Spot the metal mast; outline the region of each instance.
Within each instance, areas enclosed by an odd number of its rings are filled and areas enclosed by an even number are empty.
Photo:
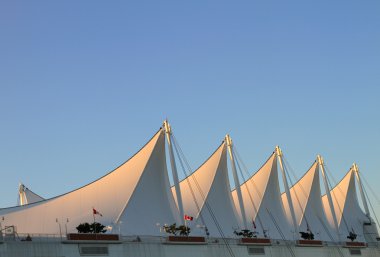
[[[170,159],[172,173],[174,185],[175,186],[176,196],[180,217],[181,225],[185,224],[184,223],[184,210],[183,208],[182,197],[179,182],[177,170],[174,156],[173,152],[173,148],[171,140],[171,133],[172,135],[171,127],[167,120],[165,120],[163,125],[165,131],[168,144]]]
[[[359,171],[359,169],[356,163],[353,164],[353,169],[355,172],[358,183],[361,196],[362,200],[366,215],[370,220],[371,221],[370,213],[367,202],[363,188],[363,186],[361,182]]]
[[[25,186],[21,183],[19,183],[19,205],[23,205],[27,204],[27,198],[25,196]]]
[[[225,141],[226,141],[229,153],[234,181],[235,187],[237,194],[239,203],[240,211],[241,211],[244,228],[244,229],[248,229],[246,216],[245,209],[243,203],[242,195],[241,191],[240,184],[237,172],[234,158],[232,149],[233,145],[232,140],[228,134],[225,137]]]
[[[326,193],[331,211],[333,217],[334,225],[338,236],[339,242],[340,240],[340,236],[338,224],[336,215],[332,199],[330,189],[328,183],[327,176],[325,172],[324,166],[324,162],[323,158],[319,155],[317,155],[317,160],[321,169],[323,179]]]
[[[292,220],[294,227],[294,231],[296,235],[297,238],[298,236],[298,224],[297,224],[295,215],[293,203],[290,192],[288,184],[287,179],[282,160],[282,155],[283,157],[282,151],[279,146],[276,146],[276,154],[278,158],[280,164],[280,168],[282,173],[283,182],[287,198],[289,207],[290,209]]]

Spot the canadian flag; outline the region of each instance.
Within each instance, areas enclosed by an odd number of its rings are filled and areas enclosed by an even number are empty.
[[[193,219],[193,217],[192,216],[184,215],[184,219],[190,221],[194,220]]]
[[[93,215],[97,215],[104,216],[102,214],[95,209],[93,207]]]

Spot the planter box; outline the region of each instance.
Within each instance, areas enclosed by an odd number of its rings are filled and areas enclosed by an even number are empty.
[[[353,247],[359,248],[363,248],[367,247],[367,243],[363,242],[346,242],[346,247],[350,247],[355,248]]]
[[[188,236],[168,236],[167,239],[167,243],[177,243],[182,244],[180,243],[193,244],[205,244],[206,242],[205,238],[204,237]]]
[[[268,238],[241,238],[240,241],[241,244],[246,244],[263,245],[271,245],[271,240]]]
[[[93,241],[94,240],[113,241],[118,241],[119,239],[119,235],[115,234],[99,234],[81,233],[69,233],[71,234],[67,234],[67,240],[89,240]]]
[[[317,240],[298,240],[297,243],[298,246],[315,246],[319,247],[323,246],[323,241]]]

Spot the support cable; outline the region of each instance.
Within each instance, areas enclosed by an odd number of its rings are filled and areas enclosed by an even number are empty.
[[[347,221],[345,217],[342,209],[337,198],[336,194],[334,190],[331,190],[333,196],[337,205],[341,215],[344,223],[347,230],[347,232],[349,232],[351,231],[348,225]],[[324,165],[327,173],[328,171],[329,176],[327,176],[327,180],[329,185],[329,189],[330,188],[334,189],[331,187],[331,183],[329,178],[331,177],[336,186],[334,186],[338,189],[342,196],[344,196],[344,194],[341,188],[339,186],[338,188],[338,183],[336,183],[336,181],[332,175],[332,174],[327,166],[328,165]],[[334,208],[333,206],[332,208]]]
[[[331,242],[335,243],[336,246],[341,257],[344,257],[344,255],[338,245],[339,242],[335,241],[335,240],[327,226],[320,216],[317,213],[315,209],[311,209],[313,210],[313,213],[318,219],[328,237],[330,238]],[[286,168],[289,167],[290,167],[290,169],[294,178],[295,178],[295,173],[293,169],[290,164],[284,156],[285,163]],[[302,192],[306,198],[308,197],[306,191],[302,185],[300,183],[299,186],[300,187]],[[301,205],[300,206],[302,211],[305,218],[305,221],[308,222],[306,218],[306,216],[303,209]],[[296,192],[295,193],[299,204],[300,204],[299,199]]]
[[[204,219],[202,213],[201,214],[201,209],[197,200],[192,186],[191,185],[190,181],[187,179],[184,180],[186,181],[188,186],[189,186],[192,197],[195,204],[198,212],[198,216],[200,217],[202,224],[206,225],[205,224]],[[179,154],[178,150],[176,146],[176,144],[173,144],[179,161],[183,172],[183,174],[184,172],[186,179],[188,175],[184,166],[183,161],[180,157]]]
[[[286,246],[293,257],[297,257],[296,256],[292,248],[291,247],[291,246],[286,239],[284,234],[282,232],[280,227],[279,226],[272,213],[266,208],[266,209],[276,228],[280,234],[280,235],[282,238],[285,244],[285,246]]]
[[[277,222],[275,218],[271,212],[267,207],[266,209],[267,213],[268,213],[271,220],[283,241],[284,241],[285,245],[289,251],[292,256],[295,257],[295,254],[291,246],[286,239],[286,238]],[[252,184],[256,190],[258,193],[258,191],[255,184],[254,184],[252,180],[249,181],[252,181]],[[244,164],[244,162],[242,162],[245,167],[246,169],[246,167]],[[237,155],[239,154],[236,151]],[[262,195],[260,194],[261,195],[260,197],[262,198]],[[241,159],[240,156],[239,158]],[[235,148],[236,150],[236,147]],[[274,152],[273,153],[274,155]]]
[[[223,231],[214,213],[205,196],[197,180],[193,175],[192,177],[194,182],[201,196],[204,201],[204,204],[209,212],[212,219],[217,228],[218,231],[227,248],[230,255],[234,257],[235,257],[235,255],[225,236]],[[189,172],[192,170],[177,140],[173,134],[172,135],[173,140],[176,150],[177,152],[178,150],[178,156],[183,158],[185,164]],[[184,171],[186,175],[186,171],[184,170]]]
[[[379,223],[379,221],[375,212],[372,204],[368,197],[368,195],[366,189],[363,188],[363,190],[368,200],[368,202],[370,206],[371,209],[376,221],[378,227],[380,228]],[[372,220],[369,221],[372,223]]]
[[[366,188],[370,188],[369,189],[372,194],[372,195],[377,202],[377,204],[379,204],[380,206],[380,200],[378,196],[377,196],[372,188],[368,182],[365,178],[365,177],[362,176],[362,172],[361,174],[361,179],[363,179],[366,185]],[[369,198],[368,199],[369,201]]]
[[[245,182],[243,182],[244,185],[248,193],[250,201],[253,207],[260,225],[263,231],[263,235],[266,236],[265,228],[258,212],[258,210],[254,202],[253,197],[248,187],[246,178],[245,177],[242,171],[242,169],[239,162],[240,162],[240,159],[236,151],[235,152],[236,145],[233,150],[233,154],[234,156],[237,161],[236,164],[237,162],[238,169],[241,176]],[[253,182],[252,180],[251,182],[256,190],[258,193],[258,191]],[[243,162],[244,168],[245,166]],[[248,173],[247,171],[244,172]],[[254,219],[253,220],[254,222]]]
[[[296,190],[294,190],[294,194],[296,198],[297,202],[302,214],[302,217],[304,217],[306,222],[309,227],[310,225],[310,224],[305,213],[303,206],[302,206]],[[290,166],[288,162],[285,158],[284,154],[283,153],[284,164],[286,165],[283,165],[285,172],[289,179],[290,183],[293,186],[291,187],[295,187],[296,185],[293,181],[290,175],[288,170],[288,166]],[[304,194],[305,198],[308,198],[307,194],[302,185],[299,185],[303,194]],[[297,179],[293,170],[292,168],[291,170],[294,180],[297,181]],[[298,226],[298,223],[295,225]]]

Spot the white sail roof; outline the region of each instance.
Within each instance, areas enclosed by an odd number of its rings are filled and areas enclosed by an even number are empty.
[[[335,213],[337,217],[339,232],[343,241],[348,239],[346,238],[350,231],[354,230],[354,232],[358,235],[357,240],[360,241],[365,241],[363,234],[363,223],[369,221],[368,219],[360,207],[358,201],[355,184],[355,171],[351,169],[345,176],[331,191],[331,195],[333,202]],[[323,195],[322,199],[327,218],[332,227],[334,226],[332,214],[328,202],[327,195]]]
[[[44,200],[44,198],[35,193],[25,186],[24,184],[20,183],[19,188],[19,194],[18,205],[24,205],[33,203],[38,202]]]
[[[207,226],[211,236],[221,236],[217,228],[213,215],[225,236],[233,236],[233,231],[240,226],[235,208],[232,199],[228,176],[226,148],[226,144],[224,142],[212,155],[208,160],[189,176],[180,182],[180,186],[185,214],[194,217],[194,221],[188,224],[192,229],[192,234],[204,234],[203,228],[197,229],[195,225]],[[175,188],[172,186],[172,193],[176,196]]]
[[[288,239],[293,238],[292,230],[286,217],[283,205],[282,206],[281,195],[279,185],[277,165],[277,158],[275,153],[273,153],[264,165],[250,178],[240,186],[246,215],[248,221],[254,221],[257,227],[257,231],[260,233],[259,236],[263,236],[263,230],[266,230],[269,237],[277,239],[283,238]],[[233,190],[232,193],[236,208],[240,216],[241,212],[238,202],[236,190]]]
[[[104,216],[96,216],[97,221],[105,225],[110,225],[118,220],[122,234],[147,234],[152,235],[160,233],[155,223],[173,223],[178,220],[178,216],[174,201],[170,191],[166,168],[165,145],[164,132],[160,129],[153,137],[141,150],[125,163],[103,177],[81,188],[60,196],[31,204],[0,210],[0,216],[4,217],[3,226],[16,226],[19,233],[50,233],[59,234],[59,227],[57,223],[66,223],[69,232],[76,232],[75,227],[84,222],[92,223],[93,217],[92,208],[94,208]]]
[[[294,209],[298,227],[300,231],[306,232],[308,228],[312,231],[316,239],[326,241],[334,241],[338,238],[335,232],[327,221],[325,213],[324,213],[321,195],[319,172],[319,166],[317,162],[314,163],[301,179],[290,188],[291,197],[293,201]],[[286,195],[284,192],[282,195],[282,199],[288,219],[291,223],[291,216]]]

